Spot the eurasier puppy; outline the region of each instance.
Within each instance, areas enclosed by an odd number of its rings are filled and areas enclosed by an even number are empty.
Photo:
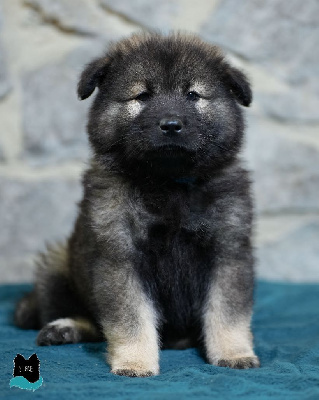
[[[252,96],[248,80],[243,73],[229,65],[219,49],[193,36],[146,34],[133,36],[114,45],[106,55],[91,62],[82,73],[78,87],[79,99],[86,99],[98,88],[89,116],[88,133],[93,152],[92,162],[83,179],[84,194],[73,233],[65,245],[49,249],[41,258],[38,266],[34,291],[23,298],[16,308],[16,324],[23,328],[41,328],[37,338],[38,345],[53,345],[106,339],[108,346],[108,361],[114,374],[130,376],[148,376],[159,374],[159,348],[199,346],[208,362],[217,366],[236,368],[258,367],[259,361],[254,353],[250,326],[253,290],[253,259],[251,241],[252,207],[249,178],[238,157],[242,142],[244,125],[241,107],[251,104]]]

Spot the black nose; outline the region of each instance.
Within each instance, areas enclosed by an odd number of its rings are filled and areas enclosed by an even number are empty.
[[[160,122],[159,124],[160,128],[164,134],[172,135],[181,132],[183,126],[182,121],[177,118],[163,118]]]

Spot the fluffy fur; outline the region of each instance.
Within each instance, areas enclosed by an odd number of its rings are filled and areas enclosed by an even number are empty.
[[[48,250],[39,261],[34,291],[19,302],[16,311],[16,324],[24,328],[41,328],[37,341],[39,345],[44,345],[106,339],[108,343],[108,359],[113,373],[130,376],[149,376],[159,373],[159,347],[199,346],[208,362],[215,365],[242,368],[256,367],[260,364],[254,352],[250,328],[253,288],[253,259],[251,241],[252,207],[249,178],[238,157],[243,137],[244,123],[240,105],[248,106],[252,98],[249,82],[244,74],[227,63],[219,49],[192,36],[150,34],[133,36],[114,45],[106,55],[90,63],[82,73],[78,87],[79,99],[86,99],[98,88],[89,116],[88,133],[94,156],[83,178],[84,194],[73,233],[66,244]]]

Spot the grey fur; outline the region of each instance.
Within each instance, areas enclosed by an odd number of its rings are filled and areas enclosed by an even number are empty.
[[[82,74],[78,88],[79,98],[84,99],[91,95],[95,88],[99,89],[89,115],[88,132],[94,156],[83,178],[84,193],[74,231],[65,247],[42,256],[34,292],[19,303],[16,313],[17,324],[24,326],[21,310],[28,304],[33,311],[28,320],[29,328],[31,315],[43,329],[39,332],[40,344],[62,343],[58,320],[64,317],[73,328],[80,319],[87,326],[97,327],[108,342],[108,359],[114,374],[132,376],[149,376],[159,373],[159,347],[197,345],[202,348],[207,361],[216,365],[238,368],[256,367],[260,364],[254,353],[250,328],[253,287],[253,259],[251,243],[252,207],[249,176],[238,158],[243,136],[244,124],[240,105],[248,106],[251,101],[251,91],[246,75],[227,64],[220,50],[192,36],[136,35],[113,46],[107,55],[90,63]],[[85,329],[93,335],[82,335],[73,329],[68,329],[66,341],[97,340],[96,329]],[[162,125],[167,120],[171,125]]]

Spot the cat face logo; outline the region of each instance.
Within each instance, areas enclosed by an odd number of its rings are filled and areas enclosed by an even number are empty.
[[[18,376],[22,376],[27,379],[30,383],[34,383],[35,382],[39,379],[40,375],[39,368],[40,362],[36,354],[34,352],[34,354],[30,356],[30,358],[26,360],[21,354],[17,354],[17,355],[14,360],[14,370],[13,375],[14,377]]]
[[[42,384],[43,379],[40,375],[40,361],[35,353],[28,358],[30,359],[25,359],[21,354],[17,354],[17,355],[14,359],[14,364],[13,377],[10,382],[10,387],[15,386],[21,388],[21,389],[34,390],[38,389]]]

